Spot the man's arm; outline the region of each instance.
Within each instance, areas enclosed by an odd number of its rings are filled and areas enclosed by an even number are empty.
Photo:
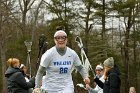
[[[31,81],[27,82],[26,82],[25,78],[21,72],[17,72],[15,73],[13,78],[15,78],[15,82],[21,87],[25,89],[33,88],[35,86],[34,82],[35,84],[33,77]]]
[[[83,78],[84,79],[88,77],[88,73],[82,65],[78,66],[76,66],[76,68],[79,72]]]
[[[39,88],[41,85],[42,78],[45,72],[46,72],[46,68],[40,65],[35,78],[35,88]]]
[[[104,83],[103,82],[99,80],[100,79],[96,77],[95,79],[94,77],[94,80],[99,87],[103,89],[104,85]]]
[[[83,78],[85,83],[85,84],[89,84],[90,83],[90,79],[88,77],[88,73],[82,65],[78,66],[76,66],[76,68],[79,72]]]
[[[88,93],[98,93],[98,90],[97,90],[94,88],[95,89],[91,88],[87,83],[86,88],[88,91]]]

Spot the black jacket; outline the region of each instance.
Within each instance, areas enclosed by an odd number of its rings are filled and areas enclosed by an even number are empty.
[[[106,79],[104,83],[103,83],[97,78],[94,79],[94,80],[98,85],[99,87],[103,88],[103,93],[120,93],[120,91],[121,81],[119,76],[120,74],[120,72],[117,66],[115,65],[113,69],[109,70],[108,74],[107,72],[108,76],[107,81]]]
[[[19,68],[15,68],[9,67],[5,73],[5,77],[7,78],[7,83],[8,93],[28,93],[28,89],[31,88],[33,88],[35,85],[35,78],[33,78],[28,82],[26,82],[24,75],[20,70]]]

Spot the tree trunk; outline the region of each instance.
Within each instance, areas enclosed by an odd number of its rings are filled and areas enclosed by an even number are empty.
[[[134,15],[133,17],[134,14],[132,13],[133,11],[133,7],[130,7],[129,12],[127,26],[126,28],[125,39],[124,54],[125,52],[124,56],[125,54],[125,63],[124,61],[125,69],[125,73],[126,71],[125,78],[125,83],[126,81],[125,89],[125,93],[128,93],[129,90],[128,90],[130,86],[129,85],[130,80],[129,75],[129,40],[128,42],[130,34],[130,30],[132,26],[134,21],[133,19]],[[132,16],[132,14],[133,14],[133,15]]]
[[[102,35],[102,40],[106,39],[105,38],[105,0],[103,0],[102,4],[103,2],[102,12],[103,10],[102,19],[102,34],[101,37]]]
[[[2,62],[2,81],[3,81],[3,89],[1,93],[7,93],[6,89],[7,90],[7,87],[6,87],[6,79],[5,79],[5,76],[4,74],[6,70],[6,57],[5,57],[5,49],[3,45],[0,44],[0,51],[1,51],[1,62]],[[0,39],[0,43],[2,43]],[[1,39],[1,38],[0,38]]]
[[[6,87],[7,89],[6,84],[5,75],[4,74],[6,69],[5,58],[6,60],[5,53],[4,39],[2,27],[2,13],[1,8],[2,10],[2,4],[1,6],[2,2],[1,4],[2,1],[0,0],[0,50],[1,60],[2,66],[1,64],[2,70],[2,82],[3,86],[2,84],[3,90],[2,88],[1,93],[6,93],[7,92],[6,89],[7,91]]]
[[[125,37],[125,41],[124,44],[125,42],[124,47],[124,58],[126,59],[124,59],[125,73],[125,93],[128,93],[129,85],[129,60],[128,47],[128,41],[129,37],[127,36],[129,36],[128,31],[128,29],[127,29]]]

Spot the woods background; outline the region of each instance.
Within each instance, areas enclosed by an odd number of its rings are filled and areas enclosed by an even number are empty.
[[[115,63],[119,65],[121,72],[121,82],[122,80],[121,89],[121,93],[128,93],[129,86],[134,86],[138,93],[140,93],[140,71],[139,73],[140,67],[140,43],[139,45],[140,39],[140,0],[0,0],[0,61],[0,93],[6,93],[6,84],[4,74],[7,67],[6,60],[10,57],[15,57],[20,59],[22,63],[26,64],[27,60],[27,50],[24,44],[24,40],[29,40],[33,41],[31,55],[31,59],[32,75],[35,75],[36,69],[36,64],[38,59],[39,47],[39,39],[40,35],[44,34],[47,38],[48,48],[52,47],[54,44],[53,39],[53,35],[56,30],[56,26],[62,26],[67,33],[69,38],[68,46],[75,50],[80,56],[80,50],[75,42],[75,38],[78,34],[82,38],[84,46],[85,51],[93,68],[98,64],[103,62],[107,57],[113,56],[115,60]],[[81,78],[78,73],[73,73],[73,79],[75,84],[83,82]],[[75,93],[88,93],[82,89],[75,86]],[[93,77],[91,73],[91,80],[93,85]]]

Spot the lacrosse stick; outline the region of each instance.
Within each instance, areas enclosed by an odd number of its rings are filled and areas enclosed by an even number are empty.
[[[95,76],[95,74],[89,61],[87,57],[83,48],[83,45],[82,40],[78,35],[75,39],[75,43],[76,41],[78,45],[81,50],[81,60],[83,65],[88,72],[91,70],[94,76]]]
[[[38,57],[36,65],[36,70],[38,70],[40,59],[41,56],[47,49],[48,42],[47,41],[46,43],[47,39],[43,33],[39,38],[39,50]]]

